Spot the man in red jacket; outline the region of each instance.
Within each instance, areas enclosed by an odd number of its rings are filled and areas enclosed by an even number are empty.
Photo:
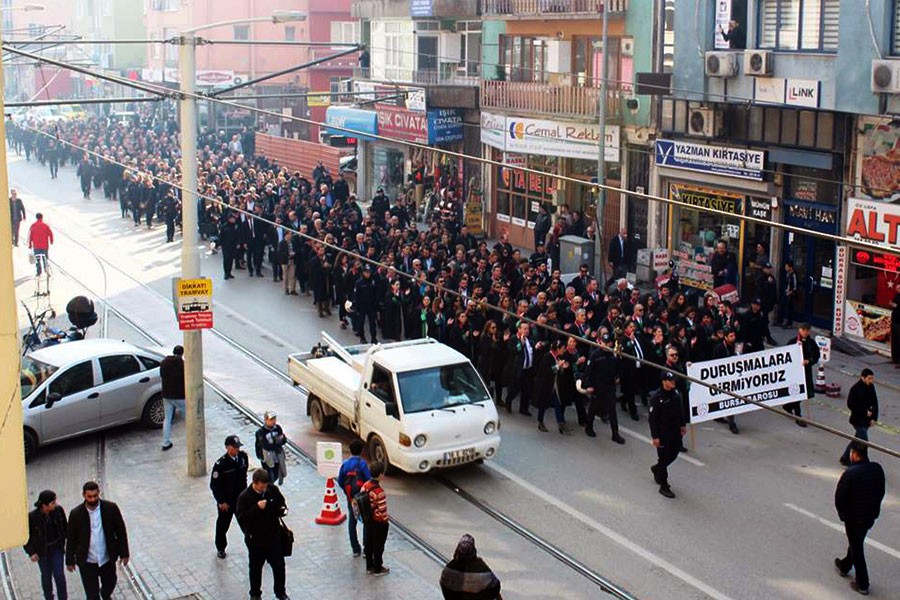
[[[29,230],[29,246],[32,250],[35,258],[36,272],[37,276],[41,275],[46,264],[50,244],[54,241],[52,231],[48,225],[44,223],[42,213],[36,213],[36,222],[32,224]]]

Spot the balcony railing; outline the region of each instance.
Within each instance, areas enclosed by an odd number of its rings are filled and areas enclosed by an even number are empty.
[[[481,82],[481,107],[486,108],[497,108],[515,111],[521,111],[561,116],[582,117],[598,117],[600,89],[595,87],[578,86],[533,82],[517,82],[485,80]],[[609,115],[620,116],[621,92],[617,90],[609,90],[607,94],[607,110]]]
[[[554,15],[583,14],[591,14],[598,17],[603,11],[604,0],[482,0],[482,15],[507,15],[520,16],[539,15],[543,16]],[[623,13],[627,11],[631,0],[606,0],[610,13]]]
[[[480,64],[472,64],[466,69],[447,68],[440,70],[415,70],[388,67],[378,68],[354,68],[353,79],[368,80],[366,79],[387,80],[394,82],[424,85],[477,86],[480,80]]]

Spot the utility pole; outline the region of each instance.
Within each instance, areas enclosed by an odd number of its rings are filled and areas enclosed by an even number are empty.
[[[20,382],[20,362],[19,333],[14,282],[11,221],[4,216],[0,221],[0,306],[0,356],[4,356],[1,385],[4,390],[12,390],[12,394],[6,393],[0,400],[0,410],[4,416],[0,430],[0,461],[4,466],[4,496],[0,506],[0,514],[4,515],[0,522],[0,549],[10,549],[23,544],[28,538],[27,519],[27,494],[24,459],[22,404]],[[0,117],[0,193],[8,195],[8,176],[6,146],[5,117]],[[3,67],[0,63],[0,90],[3,89]],[[4,115],[3,97],[0,97],[0,115]]]
[[[180,101],[180,122],[182,173],[182,278],[187,279],[199,278],[201,274],[198,247],[197,172],[197,106],[195,97],[196,85],[196,35],[192,32],[182,33],[179,43],[180,88],[182,93]],[[186,413],[188,475],[198,477],[206,474],[204,394],[203,365],[202,330],[185,330],[183,334]]]
[[[602,36],[601,41],[603,52],[602,58],[599,107],[599,133],[601,141],[599,146],[597,180],[598,188],[598,196],[595,211],[596,230],[595,249],[595,275],[599,283],[602,292],[606,290],[606,282],[603,247],[603,221],[605,214],[606,199],[605,180],[606,162],[605,158],[606,138],[606,121],[608,84],[607,80],[609,55],[608,48],[608,0],[603,0],[602,17]]]

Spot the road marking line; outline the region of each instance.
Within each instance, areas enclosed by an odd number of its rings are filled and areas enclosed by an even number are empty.
[[[717,600],[731,600],[730,597],[696,578],[668,561],[639,545],[623,535],[602,524],[560,499],[541,489],[493,462],[489,461],[484,465],[509,479],[539,498],[559,509],[616,543],[658,567],[663,569],[690,586]]]
[[[814,514],[791,503],[784,503],[784,506],[814,520],[815,520],[826,526],[839,532],[844,533],[845,529],[842,524],[830,521]],[[872,539],[867,537],[865,541],[866,544],[887,554],[895,558],[900,559],[900,551],[885,545]]]
[[[619,430],[629,436],[652,446],[652,441],[649,437],[625,427],[620,426]],[[685,453],[680,453],[679,458],[689,463],[699,467],[707,466],[703,462]]]

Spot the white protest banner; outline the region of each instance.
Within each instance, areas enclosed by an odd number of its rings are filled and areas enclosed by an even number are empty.
[[[690,403],[690,423],[698,423],[757,410],[756,406],[733,397],[725,392],[729,391],[771,406],[778,406],[789,402],[807,400],[805,375],[802,363],[802,351],[799,345],[789,345],[733,357],[690,364],[687,371],[689,376],[719,387],[724,391],[716,391],[700,384],[691,384],[689,397]]]
[[[341,442],[317,442],[316,450],[317,460],[317,470],[320,475],[327,478],[333,478],[338,476],[343,459],[343,451]]]

